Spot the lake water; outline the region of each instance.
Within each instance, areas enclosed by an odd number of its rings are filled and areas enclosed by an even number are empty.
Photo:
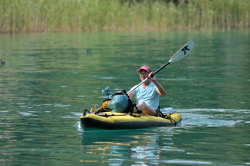
[[[242,30],[171,32],[121,32],[86,33],[20,34],[0,34],[0,58],[7,63],[0,66],[0,165],[135,165],[250,165],[250,46],[250,32],[247,28]],[[157,79],[165,88],[168,94],[160,99],[161,108],[171,107],[182,116],[183,120],[179,127],[164,127],[129,130],[108,131],[104,130],[86,131],[80,127],[80,116],[84,108],[100,107],[106,96],[101,93],[102,89],[109,86],[112,92],[123,89],[128,90],[140,82],[139,75],[134,71],[142,65],[149,65],[152,70],[156,70],[168,61],[175,52],[191,39],[195,44],[193,50],[186,58],[170,64],[156,75]],[[91,53],[86,53],[86,49],[91,49]]]

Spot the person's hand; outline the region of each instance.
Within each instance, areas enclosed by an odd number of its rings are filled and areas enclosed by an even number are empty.
[[[149,79],[154,82],[155,80],[156,82],[156,79],[155,74],[152,78],[151,75],[154,73],[150,72],[149,75]]]

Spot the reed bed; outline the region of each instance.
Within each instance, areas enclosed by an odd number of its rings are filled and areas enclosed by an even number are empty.
[[[80,32],[113,31],[139,31],[143,30],[147,31],[170,30],[179,30],[231,28],[241,28],[250,26],[250,5],[249,0],[185,0],[188,2],[180,1],[181,3],[177,4],[172,1],[168,2],[161,0],[145,0],[141,2],[132,1],[110,0],[0,0],[0,32]]]

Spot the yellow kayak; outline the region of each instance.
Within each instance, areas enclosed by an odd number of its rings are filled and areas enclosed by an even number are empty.
[[[163,114],[160,116],[152,116],[139,113],[126,113],[106,112],[103,112],[99,113],[89,113],[85,114],[85,112],[80,118],[81,122],[84,128],[95,128],[112,130],[123,129],[134,129],[151,127],[168,126],[176,126],[182,120],[181,116],[177,113],[173,113]]]

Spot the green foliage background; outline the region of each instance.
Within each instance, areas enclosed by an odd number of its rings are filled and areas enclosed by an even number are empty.
[[[250,27],[250,12],[249,14],[250,5],[249,0],[163,0],[80,0],[0,0],[0,32],[80,32],[85,31],[89,32],[104,31],[156,31],[179,30],[206,29]]]

